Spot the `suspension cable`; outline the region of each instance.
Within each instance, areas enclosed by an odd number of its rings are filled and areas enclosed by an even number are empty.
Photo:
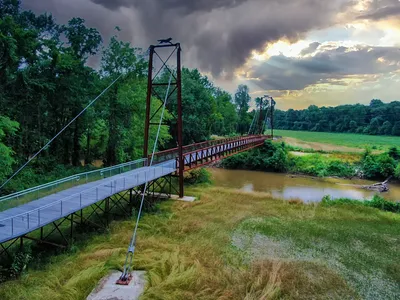
[[[123,272],[117,282],[123,284],[129,283],[132,277],[131,273],[132,269],[132,264],[136,246],[136,240],[138,227],[142,212],[146,190],[147,190],[148,183],[146,180],[145,184],[141,199],[140,206],[134,229],[127,252],[125,261],[124,266]],[[154,156],[156,149],[162,123],[166,105],[168,98],[172,77],[172,72],[171,72],[163,106],[158,127],[156,138],[153,146],[153,150],[150,162],[149,167],[151,167],[153,163]]]
[[[268,109],[267,108],[266,111],[264,121],[262,126],[262,130],[261,134],[264,134],[265,128],[268,118],[267,119],[268,113],[267,114]]]
[[[255,110],[255,114],[254,114],[252,122],[248,132],[248,135],[250,135],[252,127],[253,127],[253,125],[255,122],[258,111],[259,110]]]
[[[111,84],[107,87],[95,98],[77,115],[66,125],[44,146],[37,152],[24,164],[15,172],[0,186],[0,190],[19,173],[34,159],[53,142],[59,135],[63,132],[79,117],[91,106],[104,94],[119,80],[122,75],[121,73]]]

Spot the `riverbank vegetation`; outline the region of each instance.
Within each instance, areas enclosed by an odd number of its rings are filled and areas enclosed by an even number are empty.
[[[330,206],[335,205],[344,205],[363,206],[376,208],[385,211],[396,213],[400,213],[400,202],[394,202],[385,200],[384,198],[378,195],[374,195],[374,197],[370,200],[364,200],[364,201],[345,198],[331,199],[329,195],[326,195],[322,200],[322,205]]]
[[[222,161],[221,166],[230,169],[241,169],[278,172],[284,172],[322,177],[329,176],[334,176],[350,178],[355,177],[370,179],[385,179],[392,176],[400,180],[400,153],[398,149],[393,147],[386,152],[378,154],[374,154],[371,150],[367,149],[361,154],[347,154],[332,152],[317,151],[308,149],[294,148],[285,144],[284,142],[276,142],[266,141],[263,147],[258,148],[232,156]]]
[[[277,200],[264,193],[246,193],[238,190],[202,186],[188,188],[185,194],[196,195],[200,200],[192,203],[167,201],[161,204],[156,212],[146,214],[141,222],[134,263],[136,269],[147,270],[147,285],[142,299],[344,299],[394,299],[399,296],[400,249],[399,236],[400,215],[372,208],[345,203],[331,206],[320,204],[306,205]],[[76,243],[69,252],[53,257],[48,263],[28,267],[20,278],[0,284],[0,298],[5,300],[18,299],[84,299],[96,285],[101,278],[111,270],[121,269],[134,220],[113,222],[108,233],[93,236],[80,243]]]

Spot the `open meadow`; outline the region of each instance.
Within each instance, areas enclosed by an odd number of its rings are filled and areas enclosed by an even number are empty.
[[[278,136],[282,136],[286,142],[290,145],[302,148],[307,148],[316,150],[346,152],[360,152],[368,147],[373,150],[379,150],[383,151],[387,150],[391,147],[400,147],[400,137],[390,136],[383,136],[367,135],[343,133],[315,132],[283,130],[275,130],[274,134]]]
[[[204,186],[187,188],[186,195],[195,195],[200,199],[192,203],[167,201],[162,203],[156,212],[146,214],[140,225],[135,262],[135,269],[147,270],[147,285],[142,299],[330,299],[398,299],[400,295],[400,214],[381,211],[374,208],[344,204],[329,206],[323,204],[307,205],[272,199],[267,193],[246,193],[239,190]],[[0,284],[0,300],[23,299],[85,299],[101,278],[113,269],[121,269],[134,223],[132,219],[127,221],[113,222],[109,232],[97,235],[75,245],[65,254],[55,256],[46,264],[27,270],[20,278]]]

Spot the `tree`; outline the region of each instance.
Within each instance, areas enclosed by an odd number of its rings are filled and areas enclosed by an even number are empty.
[[[369,127],[367,128],[369,128],[368,133],[372,135],[377,135],[379,132],[380,127],[380,123],[378,118],[373,118],[370,123]]]
[[[391,135],[392,131],[392,125],[389,121],[385,121],[379,130],[379,133],[385,135]]]
[[[0,181],[4,180],[6,176],[10,174],[12,170],[12,165],[14,162],[13,155],[14,153],[12,149],[4,144],[4,139],[11,136],[15,135],[19,127],[18,123],[9,119],[8,117],[0,116]]]
[[[349,124],[350,130],[350,132],[356,132],[358,126],[357,125],[356,121],[352,120],[352,122],[351,120]]]
[[[286,111],[276,110],[275,119],[275,124],[277,129],[308,130],[315,131],[350,132],[378,135],[377,134],[393,135],[397,130],[393,130],[393,124],[400,121],[400,101],[394,101],[388,104],[381,101],[382,100],[373,99],[369,105],[363,105],[359,104],[351,105],[342,105],[335,107],[318,107],[314,105],[302,110],[296,110],[290,109]]]
[[[146,65],[143,60],[139,58],[139,53],[140,49],[134,48],[129,44],[118,40],[116,36],[112,36],[107,49],[103,52],[101,73],[103,77],[104,87],[123,74],[124,78],[115,83],[106,96],[107,103],[102,112],[102,116],[106,121],[108,132],[108,140],[106,152],[104,159],[105,165],[113,165],[120,161],[124,160],[124,154],[123,138],[128,134],[125,130],[131,129],[132,113],[139,111],[136,102],[146,98],[145,83],[143,76]],[[136,96],[141,95],[141,99],[135,98],[130,100],[128,95],[133,96],[132,91],[136,91],[140,92]]]
[[[251,98],[249,94],[249,88],[245,85],[239,85],[239,86],[235,94],[235,100],[236,108],[238,115],[238,132],[241,134],[247,133],[248,130],[250,125],[251,121],[249,117],[248,112],[250,105],[249,105]]]
[[[392,129],[392,135],[399,136],[400,136],[400,121],[397,121],[394,125]]]

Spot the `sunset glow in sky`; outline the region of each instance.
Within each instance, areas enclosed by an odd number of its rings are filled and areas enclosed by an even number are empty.
[[[115,25],[121,27],[120,37],[144,48],[160,37],[172,37],[183,44],[184,66],[196,67],[209,76],[220,86],[233,93],[238,84],[245,83],[249,86],[253,97],[268,94],[273,95],[282,109],[307,107],[311,104],[330,106],[352,103],[368,103],[373,97],[388,102],[400,99],[400,0],[205,0],[190,1],[186,0],[28,0],[22,1],[23,7],[39,13],[46,12],[52,13],[59,23],[63,23],[76,16],[86,19],[89,26],[98,28],[106,42],[114,32]]]

